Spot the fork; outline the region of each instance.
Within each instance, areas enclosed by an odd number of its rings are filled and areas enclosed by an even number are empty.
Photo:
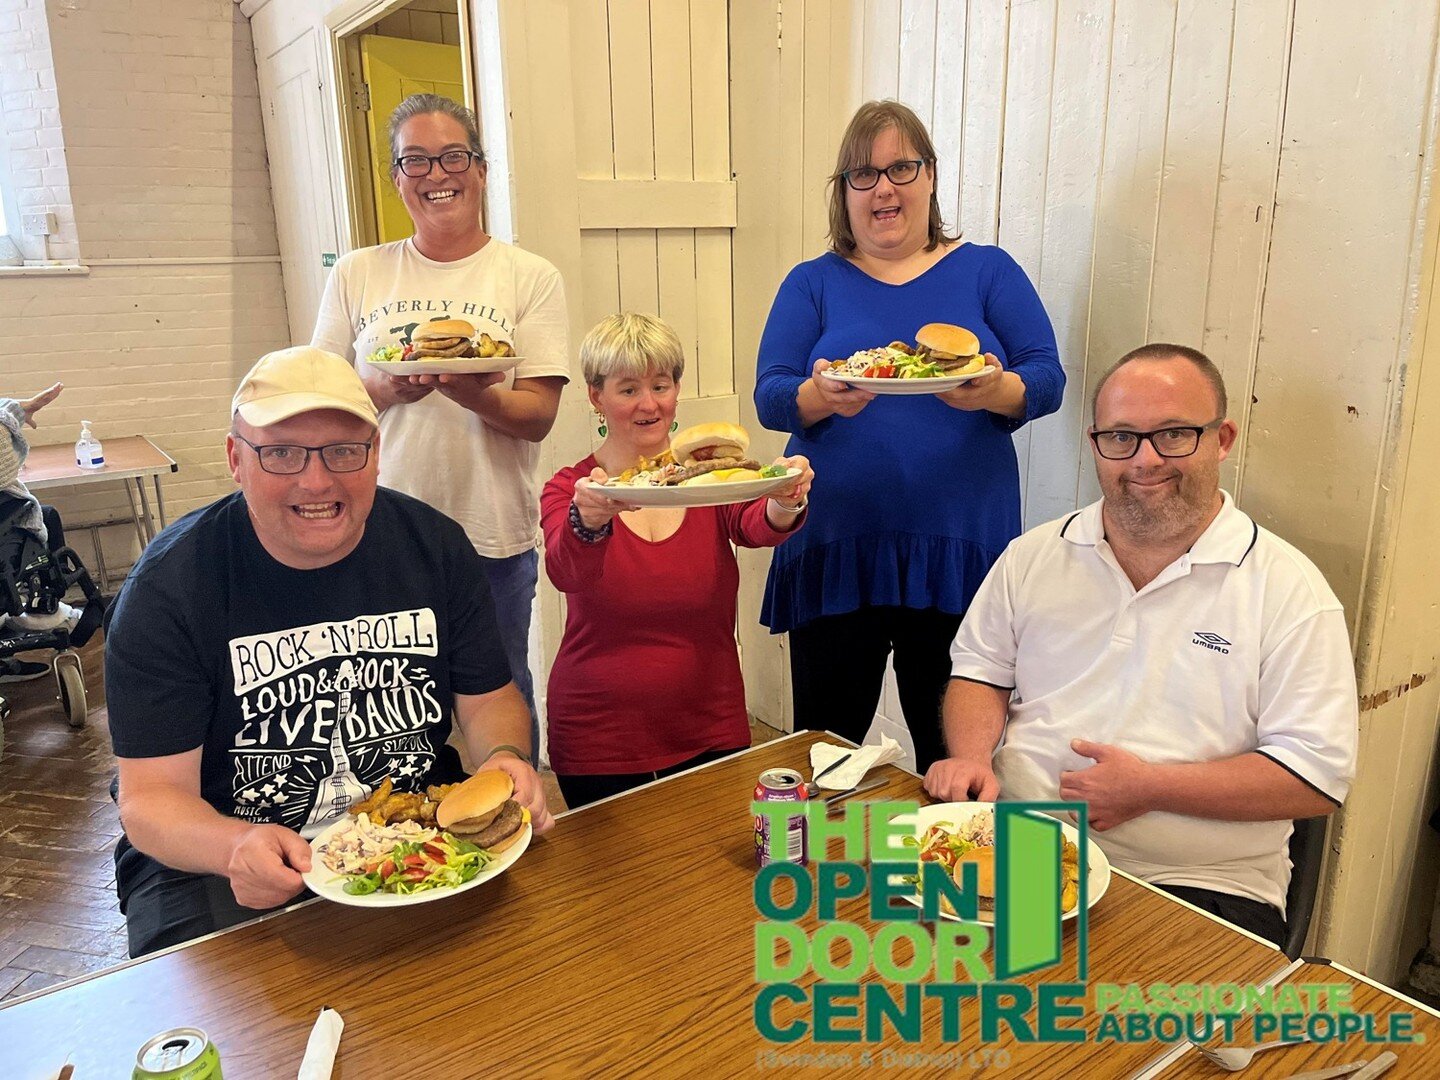
[[[1219,1067],[1228,1071],[1240,1071],[1248,1067],[1256,1054],[1276,1048],[1308,1042],[1308,1037],[1295,1040],[1285,1040],[1272,1042],[1253,1047],[1222,1047],[1210,1048],[1191,1042],[1197,1051],[1208,1060]]]

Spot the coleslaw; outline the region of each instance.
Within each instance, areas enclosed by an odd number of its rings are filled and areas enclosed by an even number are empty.
[[[857,351],[846,359],[832,364],[826,373],[834,377],[915,379],[941,377],[944,373],[939,366],[930,360],[927,353],[918,355],[893,345]]]
[[[382,892],[406,895],[439,888],[454,888],[472,879],[493,860],[493,856],[473,844],[409,820],[390,825],[376,825],[363,815],[350,819],[335,832],[319,850],[323,863],[345,882],[343,891],[354,896]]]

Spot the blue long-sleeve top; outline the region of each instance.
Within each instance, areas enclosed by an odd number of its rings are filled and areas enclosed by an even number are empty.
[[[1065,381],[1050,320],[1032,284],[1014,259],[997,247],[964,243],[914,280],[898,286],[878,281],[832,252],[796,266],[780,285],[760,345],[754,403],[764,427],[791,433],[786,453],[808,455],[815,469],[807,527],[773,554],[760,621],[776,633],[868,605],[891,605],[963,613],[993,562],[1020,530],[1020,489],[1012,432],[1060,407]],[[965,326],[1026,385],[1025,415],[1018,419],[955,409],[931,396],[879,396],[853,418],[833,416],[804,428],[797,412],[797,392],[819,358],[835,360],[895,340],[913,341],[916,330],[933,321]]]

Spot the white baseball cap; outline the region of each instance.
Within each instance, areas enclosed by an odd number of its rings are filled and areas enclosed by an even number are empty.
[[[251,426],[264,427],[305,412],[327,409],[338,409],[359,417],[378,428],[378,414],[360,378],[352,366],[339,355],[309,346],[298,346],[272,352],[260,358],[242,380],[232,400],[232,415],[237,414]]]

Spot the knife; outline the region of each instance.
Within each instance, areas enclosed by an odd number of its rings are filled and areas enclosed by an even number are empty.
[[[888,784],[888,778],[882,777],[870,780],[850,789],[825,797],[824,801],[828,809],[841,801],[858,794],[870,791]]]
[[[1398,1057],[1394,1052],[1386,1051],[1379,1055],[1359,1072],[1354,1074],[1356,1080],[1372,1080],[1380,1076],[1398,1061]]]
[[[1357,1073],[1369,1064],[1368,1060],[1363,1059],[1356,1062],[1292,1075],[1286,1080],[1331,1080],[1335,1078],[1349,1076]]]

